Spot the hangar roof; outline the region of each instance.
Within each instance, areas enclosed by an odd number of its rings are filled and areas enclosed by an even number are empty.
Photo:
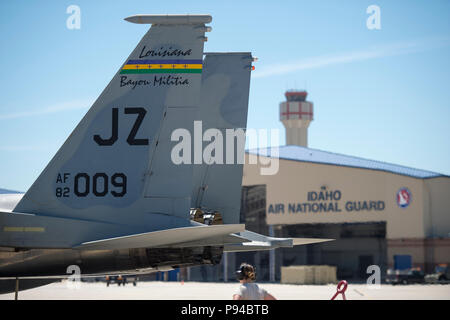
[[[393,164],[351,156],[324,151],[295,145],[279,146],[279,157],[280,159],[333,165],[359,168],[384,171],[416,178],[423,178],[421,179],[447,176],[442,174],[434,172]],[[262,156],[275,154],[271,152],[273,148],[264,148],[247,150],[246,152],[250,154],[257,154]]]

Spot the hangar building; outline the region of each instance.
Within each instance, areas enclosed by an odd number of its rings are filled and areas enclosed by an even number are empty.
[[[235,264],[243,260],[256,264],[261,278],[268,280],[279,280],[280,266],[293,265],[336,265],[339,279],[367,279],[366,268],[370,265],[378,265],[385,276],[387,268],[403,269],[409,267],[419,267],[430,273],[436,264],[450,263],[450,177],[443,174],[309,148],[307,144],[307,129],[313,118],[313,103],[306,101],[307,93],[303,91],[291,91],[286,93],[286,100],[280,104],[280,118],[286,129],[286,140],[288,145],[275,148],[248,150],[244,167],[243,180],[241,220],[246,223],[249,230],[281,237],[316,237],[337,239],[332,242],[276,250],[271,260],[269,253],[239,253]],[[276,175],[261,175],[262,164],[278,158],[278,167]],[[264,162],[256,157],[266,158]]]

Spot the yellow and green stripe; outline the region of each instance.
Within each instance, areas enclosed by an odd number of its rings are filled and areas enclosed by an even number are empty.
[[[123,74],[137,74],[160,73],[202,73],[202,60],[129,60],[122,69],[120,73]]]

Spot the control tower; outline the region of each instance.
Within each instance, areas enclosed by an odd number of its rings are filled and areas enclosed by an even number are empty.
[[[296,91],[290,90],[285,93],[286,101],[280,103],[280,120],[283,124],[286,130],[286,145],[297,145],[307,147],[308,145],[308,128],[310,123],[313,119],[313,102],[306,101],[307,91]]]

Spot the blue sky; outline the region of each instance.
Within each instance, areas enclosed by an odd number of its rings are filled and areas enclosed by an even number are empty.
[[[281,130],[280,144],[284,145],[284,129],[278,118],[278,107],[287,89],[307,89],[310,101],[314,102],[315,118],[309,128],[309,146],[313,148],[378,160],[437,172],[450,175],[450,1],[362,1],[189,1],[122,1],[74,1],[1,1],[0,6],[1,69],[0,84],[2,100],[0,107],[0,187],[25,191],[33,182],[68,136],[147,30],[148,26],[128,23],[122,18],[139,13],[210,13],[213,19],[205,51],[251,51],[259,59],[252,74],[248,121],[249,128],[277,128]],[[70,30],[66,28],[67,7],[73,4],[81,8],[81,30]],[[369,30],[366,26],[368,5],[378,5],[381,10],[381,30]]]

